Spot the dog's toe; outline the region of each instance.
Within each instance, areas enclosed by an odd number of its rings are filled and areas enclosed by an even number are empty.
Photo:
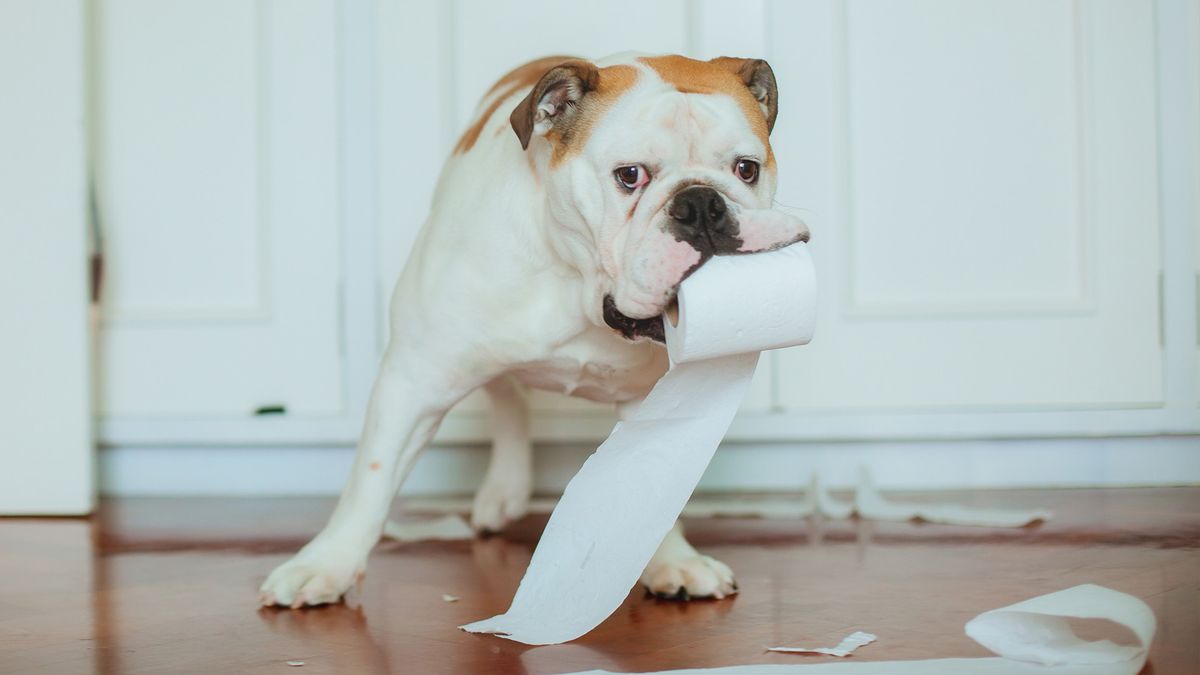
[[[685,586],[679,586],[673,593],[668,590],[652,593],[658,598],[663,600],[682,601],[687,601],[692,599]]]

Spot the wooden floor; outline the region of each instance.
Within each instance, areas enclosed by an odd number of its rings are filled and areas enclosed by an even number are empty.
[[[816,663],[832,659],[763,652],[768,645],[830,646],[856,628],[876,633],[880,641],[859,650],[854,661],[986,655],[962,633],[963,622],[984,610],[1088,581],[1143,597],[1159,617],[1159,629],[1145,674],[1200,674],[1200,489],[1166,489],[997,492],[938,496],[978,504],[1053,508],[1057,516],[1046,525],[1017,531],[912,524],[704,519],[687,523],[697,546],[730,564],[738,575],[741,594],[723,601],[675,602],[648,598],[637,588],[612,617],[589,635],[568,645],[533,648],[493,637],[461,633],[455,626],[506,610],[545,518],[528,517],[506,536],[466,542],[383,545],[373,555],[364,588],[342,605],[313,610],[258,609],[256,588],[269,570],[320,526],[331,504],[324,500],[124,500],[107,502],[93,520],[0,519],[0,673],[560,673],[593,668],[626,671],[757,663]],[[443,593],[462,598],[448,604]]]

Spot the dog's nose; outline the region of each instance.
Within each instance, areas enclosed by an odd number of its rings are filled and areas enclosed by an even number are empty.
[[[684,189],[674,198],[669,214],[677,221],[686,226],[702,226],[719,219],[727,212],[724,200],[716,190],[705,186],[695,186]]]
[[[742,243],[738,236],[738,225],[730,215],[723,196],[713,188],[706,186],[691,186],[675,194],[667,213],[672,219],[671,228],[677,239],[687,242],[702,253],[717,254],[736,251]]]

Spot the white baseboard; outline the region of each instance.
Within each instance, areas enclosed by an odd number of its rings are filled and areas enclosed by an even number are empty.
[[[1200,435],[1133,438],[754,444],[727,444],[720,449],[701,482],[703,491],[770,491],[803,488],[813,470],[819,470],[824,481],[835,488],[852,486],[858,465],[870,467],[880,487],[899,489],[1155,486],[1200,484]],[[100,451],[100,483],[102,494],[127,496],[236,495],[330,495],[339,493],[351,462],[352,447],[269,448],[197,447],[111,447]],[[473,491],[482,478],[488,454],[483,446],[434,447],[425,453],[401,493],[406,494],[461,494]],[[593,448],[575,445],[540,447],[537,453],[536,492],[558,494]]]

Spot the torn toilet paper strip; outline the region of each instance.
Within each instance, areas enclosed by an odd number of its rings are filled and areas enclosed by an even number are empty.
[[[389,520],[385,522],[382,533],[382,537],[403,542],[411,542],[436,540],[461,540],[473,538],[475,534],[471,527],[459,515],[447,515],[436,519],[416,521],[397,521]]]
[[[815,321],[815,277],[806,247],[799,243],[771,253],[714,257],[684,282],[678,294],[678,323],[665,322],[668,351],[673,365],[628,419],[621,422],[572,479],[551,516],[507,613],[461,627],[470,632],[491,633],[528,644],[555,644],[577,638],[598,625],[621,604],[686,503],[729,426],[753,374],[760,351],[809,342]]]
[[[945,524],[997,527],[1020,527],[1052,517],[1051,511],[1043,509],[998,509],[950,504],[909,504],[891,501],[877,490],[869,473],[862,470],[851,501],[834,498],[816,471],[812,474],[808,488],[802,496],[775,494],[761,496],[713,493],[692,496],[682,512],[682,517],[705,518],[735,517],[744,518],[793,519],[819,513],[833,519],[845,519],[857,514],[860,518],[894,521],[916,519]],[[405,510],[424,513],[467,512],[473,507],[470,497],[409,497],[405,503]],[[527,514],[547,514],[552,512],[558,500],[549,496],[530,500]]]
[[[878,639],[874,634],[858,631],[849,635],[833,648],[779,647],[769,647],[766,651],[789,653],[808,653],[844,657],[848,656],[858,648]]]
[[[812,512],[839,519],[846,518],[855,513],[868,520],[901,522],[916,519],[934,523],[992,527],[1021,527],[1032,523],[1049,519],[1050,512],[1042,509],[1030,510],[997,509],[948,504],[897,503],[884,498],[877,489],[868,471],[862,467],[852,503],[842,502],[829,495],[820,482],[818,476],[814,472],[807,496],[808,505]]]
[[[911,675],[1136,675],[1145,664],[1156,626],[1154,613],[1141,599],[1107,588],[1088,584],[1041,596],[981,614],[965,624],[966,634],[995,653],[997,657],[842,663],[749,665],[664,671],[653,671],[664,675]],[[1071,630],[1069,619],[1102,619],[1128,628],[1136,639],[1136,645],[1119,645],[1107,640],[1090,642],[1081,639]],[[619,675],[611,671],[592,670],[571,675]]]

